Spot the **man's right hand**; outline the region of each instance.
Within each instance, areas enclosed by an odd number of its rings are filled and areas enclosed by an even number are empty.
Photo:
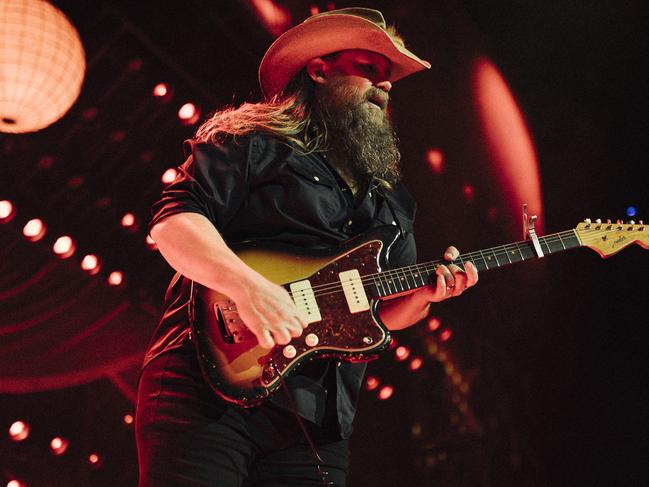
[[[306,316],[297,308],[288,292],[282,287],[270,281],[258,274],[254,274],[239,282],[236,291],[229,296],[236,303],[238,314],[248,328],[256,337],[260,345],[264,348],[270,349],[275,345],[287,345],[292,338],[299,337],[304,329],[308,326]]]

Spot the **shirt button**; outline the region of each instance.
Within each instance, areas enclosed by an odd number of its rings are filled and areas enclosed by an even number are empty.
[[[369,196],[371,199],[373,195],[371,191],[369,192]]]
[[[342,363],[343,362],[338,361],[336,365],[338,366],[336,367],[341,367]]]
[[[313,179],[316,181],[320,181],[320,178],[318,176],[314,176]]]
[[[348,226],[351,226],[353,223],[354,222],[350,219],[347,223]]]
[[[393,223],[391,224],[396,226],[397,225],[396,221],[393,220],[392,222]]]

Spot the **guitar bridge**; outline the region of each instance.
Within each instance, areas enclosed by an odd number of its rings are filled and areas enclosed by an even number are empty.
[[[237,313],[235,304],[230,301],[224,305],[218,303],[214,304],[214,312],[218,328],[224,341],[229,344],[239,343],[250,340],[256,339],[254,335],[245,325],[239,317]]]

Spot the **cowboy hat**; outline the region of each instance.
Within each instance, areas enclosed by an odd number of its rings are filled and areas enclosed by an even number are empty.
[[[281,92],[289,82],[311,59],[347,49],[363,49],[380,53],[391,61],[392,69],[388,81],[394,82],[417,71],[430,68],[430,63],[421,59],[407,49],[403,45],[388,34],[385,19],[380,11],[366,8],[346,8],[321,13],[310,17],[301,23],[285,32],[273,42],[264,55],[259,68],[259,81],[263,93],[268,99]]]

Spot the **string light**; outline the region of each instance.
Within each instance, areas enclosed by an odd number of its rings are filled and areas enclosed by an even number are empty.
[[[69,445],[69,441],[60,437],[56,437],[51,440],[50,445],[50,449],[53,455],[58,456],[64,454],[67,450]]]
[[[394,387],[391,385],[385,385],[380,388],[378,395],[379,400],[386,400],[393,396],[394,391]]]
[[[101,268],[101,264],[97,256],[93,254],[88,254],[83,258],[81,262],[81,266],[82,270],[83,270],[91,275],[95,275],[99,272]]]
[[[29,241],[34,242],[41,240],[44,236],[46,232],[46,226],[44,222],[37,218],[35,218],[28,221],[23,228],[23,234]]]
[[[177,176],[178,172],[175,168],[168,168],[163,174],[161,179],[164,184],[169,184],[173,182]]]
[[[28,424],[23,421],[19,420],[12,423],[8,431],[10,437],[12,441],[19,442],[25,440],[29,436],[30,428],[29,424]]]
[[[178,110],[178,116],[181,121],[184,125],[191,125],[197,122],[200,117],[200,110],[192,103],[186,103]]]
[[[6,200],[0,200],[0,223],[6,223],[10,222],[13,218],[15,214],[15,210],[14,206],[10,201]]]
[[[71,237],[67,236],[62,236],[57,239],[53,245],[53,250],[56,255],[61,258],[64,259],[68,258],[73,255],[76,249],[75,243]]]
[[[410,353],[410,349],[408,347],[404,346],[400,346],[396,348],[395,352],[395,356],[396,360],[400,361],[404,361],[405,360],[409,357]]]
[[[379,378],[374,376],[367,376],[366,380],[365,381],[365,386],[366,390],[371,391],[375,390],[379,387],[380,383],[381,382]]]
[[[108,283],[112,286],[120,286],[123,282],[123,273],[120,271],[114,271],[112,272],[111,272],[108,278]]]

